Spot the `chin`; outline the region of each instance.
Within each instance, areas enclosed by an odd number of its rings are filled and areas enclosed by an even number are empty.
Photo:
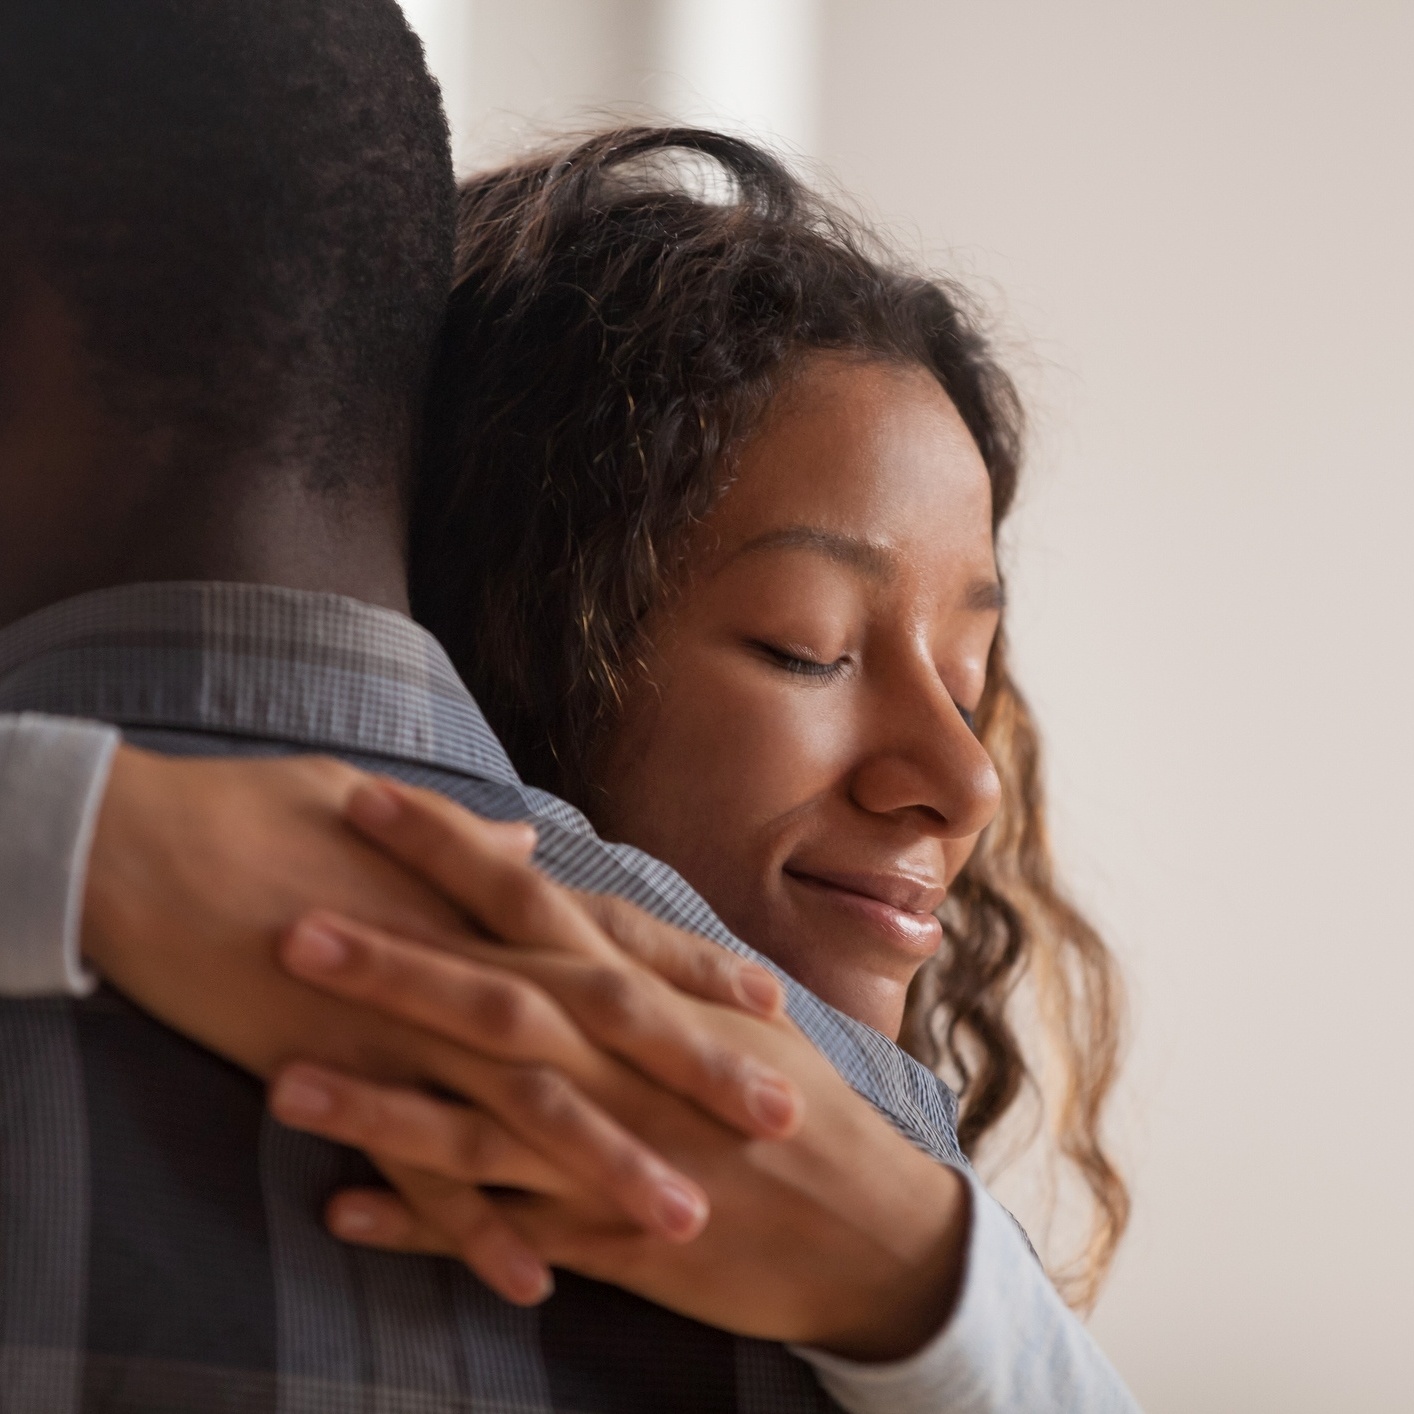
[[[904,969],[878,966],[878,960],[866,957],[857,937],[848,941],[834,938],[803,920],[797,920],[793,928],[774,928],[764,945],[748,936],[743,939],[770,958],[815,995],[839,1011],[897,1041],[901,1029],[907,990],[918,965]]]

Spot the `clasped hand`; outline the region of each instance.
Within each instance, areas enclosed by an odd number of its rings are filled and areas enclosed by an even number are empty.
[[[534,831],[482,821],[441,798],[315,759],[255,763],[270,778],[252,787],[252,763],[166,761],[124,748],[116,765],[91,863],[85,949],[114,984],[179,1029],[271,1080],[270,1107],[282,1122],[365,1150],[393,1187],[334,1195],[326,1212],[332,1231],[351,1242],[458,1257],[507,1299],[528,1304],[549,1294],[552,1265],[613,1283],[684,1314],[741,1334],[808,1344],[861,1358],[890,1359],[913,1351],[943,1324],[958,1292],[968,1220],[966,1187],[958,1175],[917,1150],[848,1087],[781,1011],[781,987],[768,971],[615,899],[571,895],[530,865]],[[166,848],[187,889],[152,888],[150,864]],[[207,980],[201,998],[179,982],[195,939]],[[236,839],[217,820],[247,819],[254,827]],[[244,884],[223,895],[208,876],[214,871]],[[265,912],[250,917],[253,882]]]

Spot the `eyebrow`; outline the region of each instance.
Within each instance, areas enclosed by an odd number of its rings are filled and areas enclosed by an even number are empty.
[[[895,573],[894,554],[886,547],[861,538],[804,525],[794,525],[764,533],[741,546],[729,557],[728,563],[743,555],[781,549],[806,549],[822,555],[877,581],[888,581]],[[997,579],[978,579],[969,586],[963,598],[963,606],[968,610],[980,612],[1000,611],[1005,605],[1004,586]]]
[[[885,547],[860,538],[805,525],[793,525],[765,533],[745,543],[732,554],[730,560],[748,554],[781,549],[804,549],[812,551],[876,580],[888,580],[895,572],[893,555]]]

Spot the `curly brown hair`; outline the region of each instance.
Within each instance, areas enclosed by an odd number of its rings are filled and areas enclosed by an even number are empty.
[[[800,358],[814,351],[844,352],[925,367],[940,381],[972,433],[990,475],[995,529],[1015,499],[1024,421],[1014,385],[995,360],[965,294],[951,283],[908,273],[853,222],[815,196],[770,155],[740,139],[690,128],[627,128],[550,148],[469,180],[461,188],[456,280],[431,394],[423,475],[413,517],[414,613],[443,641],[524,778],[596,814],[588,761],[612,724],[642,648],[641,624],[676,581],[688,536],[730,481],[736,453]],[[1100,1139],[1101,1110],[1116,1076],[1122,993],[1112,955],[1054,884],[1044,818],[1037,732],[1007,667],[1004,635],[997,635],[976,727],[1002,778],[1002,808],[956,883],[943,913],[946,946],[913,983],[901,1042],[924,1064],[947,1072],[959,1089],[961,1146],[971,1157],[1028,1088],[1045,1102],[1057,1153],[1076,1167],[1094,1200],[1088,1244],[1057,1280],[1077,1306],[1092,1302],[1127,1222],[1129,1196]],[[1023,981],[1049,1035],[1048,1061],[1014,1016]]]

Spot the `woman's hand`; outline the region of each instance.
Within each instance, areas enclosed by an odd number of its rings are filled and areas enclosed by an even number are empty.
[[[692,1234],[706,1214],[698,1186],[605,1112],[566,1076],[617,1064],[588,1039],[564,1006],[529,979],[471,961],[525,954],[566,975],[565,997],[586,1012],[593,997],[623,997],[627,1009],[646,993],[642,967],[613,946],[589,916],[526,862],[535,837],[527,827],[493,825],[438,799],[442,814],[410,810],[402,825],[429,820],[441,831],[414,837],[423,871],[410,868],[351,830],[343,812],[362,803],[370,830],[389,823],[379,803],[397,792],[336,761],[310,757],[252,761],[171,759],[124,747],[115,761],[91,857],[85,911],[84,953],[113,985],[171,1026],[260,1075],[271,1076],[297,1055],[376,1083],[431,1085],[466,1096],[542,1162],[586,1188],[613,1211],[674,1241]],[[290,933],[300,915],[320,906],[344,910],[436,949],[462,951],[461,1028],[455,1044],[391,1014],[336,999],[297,980],[276,959],[282,945],[292,971],[330,945],[317,928]],[[789,1084],[726,1050],[684,1012],[655,1012],[619,1041],[645,1071],[689,1090],[700,1105],[757,1134],[789,1128],[798,1105]],[[681,947],[656,959],[679,980],[727,1003],[779,1008],[779,990],[770,975],[699,941],[700,960]],[[500,1215],[488,1207],[475,1265],[483,1278],[512,1299],[534,1299],[545,1288],[544,1266]],[[456,875],[451,897],[437,888],[438,870]],[[775,1111],[759,1102],[762,1086],[785,1100]],[[466,920],[473,900],[481,931]],[[488,934],[505,940],[489,953]]]
[[[807,1114],[800,1132],[785,1141],[747,1140],[677,1097],[626,1072],[609,1091],[589,1086],[598,1102],[698,1182],[712,1204],[706,1227],[691,1241],[674,1244],[626,1222],[588,1191],[531,1169],[473,1109],[406,1089],[375,1090],[359,1080],[342,1080],[337,1108],[309,1128],[331,1139],[364,1146],[398,1191],[356,1190],[334,1195],[326,1212],[331,1231],[348,1240],[396,1250],[475,1255],[488,1206],[494,1205],[544,1262],[623,1287],[683,1314],[740,1334],[812,1345],[861,1359],[897,1359],[919,1348],[945,1323],[959,1288],[968,1226],[966,1187],[959,1176],[916,1150],[834,1075],[802,1078]],[[526,1192],[489,1195],[480,1186],[508,1183]]]
[[[706,1228],[690,1242],[671,1242],[628,1223],[588,1185],[567,1179],[563,1165],[547,1170],[481,1108],[399,1087],[376,1087],[347,1076],[321,1076],[336,1098],[317,1119],[290,1122],[369,1151],[399,1193],[364,1190],[335,1196],[327,1213],[332,1230],[351,1240],[398,1249],[445,1252],[475,1261],[488,1211],[499,1211],[545,1262],[617,1284],[685,1314],[743,1334],[812,1344],[863,1358],[899,1357],[920,1346],[943,1324],[958,1291],[968,1222],[966,1190],[960,1176],[919,1152],[858,1097],[787,1020],[761,1018],[679,997],[723,1048],[788,1074],[804,1097],[802,1123],[787,1139],[755,1140],[707,1115],[702,1108],[622,1062],[581,1072],[567,1058],[565,1071],[607,1114],[695,1180],[712,1204]],[[351,952],[345,965],[321,982],[338,996],[355,997],[452,1040],[467,1023],[453,980],[461,961],[382,933],[341,924]],[[563,977],[528,950],[504,957],[506,969],[523,970],[556,998]],[[656,945],[672,949],[674,930],[636,913],[632,927],[663,933]],[[563,1004],[572,1012],[579,1005],[570,984]],[[379,986],[376,977],[397,977],[394,986]],[[486,1195],[490,1186],[522,1191]]]

